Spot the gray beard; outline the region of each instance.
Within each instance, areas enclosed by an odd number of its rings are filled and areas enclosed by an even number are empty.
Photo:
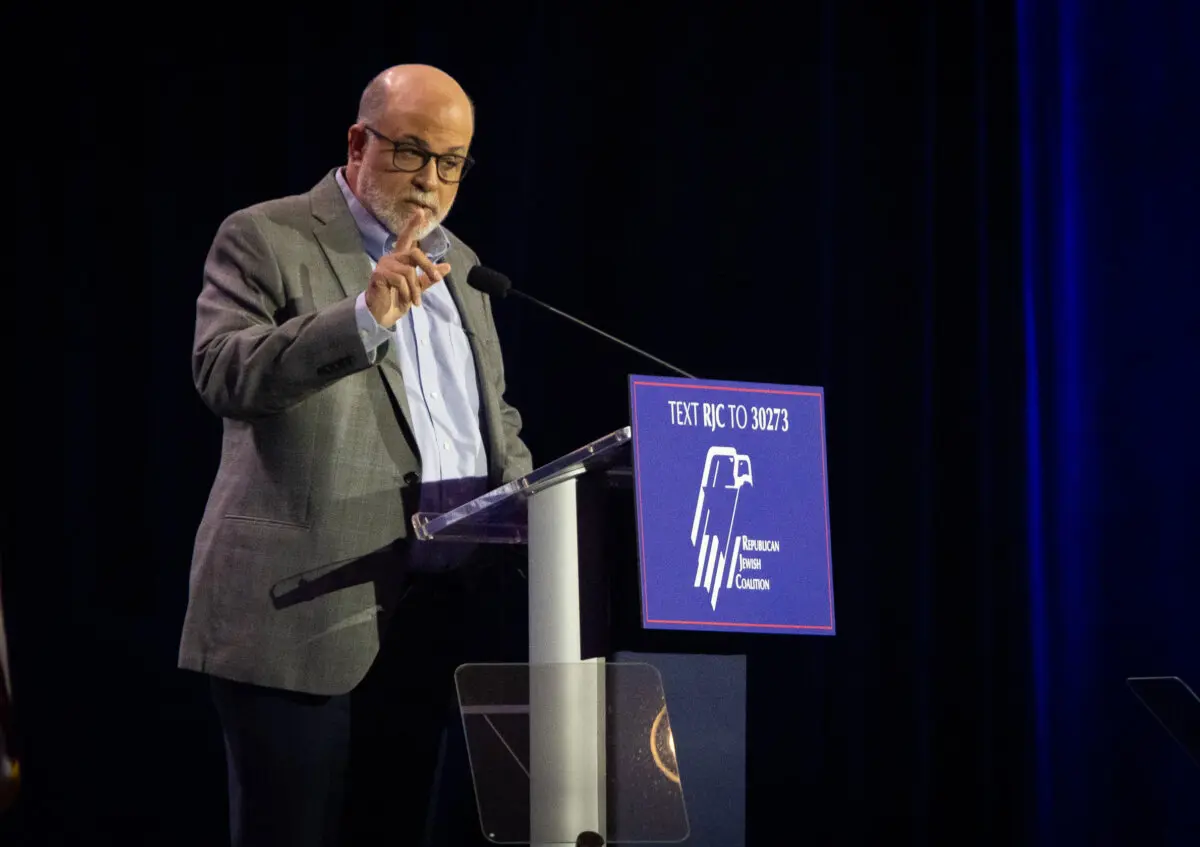
[[[358,186],[358,197],[366,208],[395,235],[402,231],[417,211],[403,199],[389,195],[374,178],[374,174],[365,168],[359,171]],[[418,232],[416,239],[419,242],[435,230],[446,217],[446,213],[439,212],[427,221]],[[414,193],[409,195],[432,206],[437,201],[434,197]]]

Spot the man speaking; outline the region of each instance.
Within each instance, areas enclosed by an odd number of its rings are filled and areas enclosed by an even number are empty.
[[[196,315],[192,376],[204,403],[224,421],[221,460],[196,540],[179,666],[208,675],[226,741],[232,838],[234,846],[415,842],[399,823],[422,818],[442,725],[467,629],[487,625],[487,604],[470,602],[459,551],[411,541],[409,519],[415,508],[445,508],[531,470],[531,455],[520,439],[520,415],[504,399],[506,378],[489,299],[461,283],[479,259],[442,225],[472,164],[473,107],[463,89],[444,72],[425,66],[398,66],[383,72],[367,86],[348,136],[348,161],[303,195],[271,200],[234,213],[221,224],[206,261]]]

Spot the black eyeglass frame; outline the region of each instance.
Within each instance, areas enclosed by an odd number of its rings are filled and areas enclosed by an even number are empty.
[[[369,125],[363,124],[365,130],[379,139],[392,145],[392,164],[395,169],[402,172],[415,173],[425,168],[431,159],[436,160],[435,170],[442,181],[448,184],[455,184],[462,181],[475,163],[474,158],[466,154],[438,154],[423,148],[415,143],[398,141],[388,137]],[[401,152],[414,154],[421,157],[420,166],[413,168],[401,167],[397,161]],[[456,179],[448,179],[442,172],[443,165],[448,162],[450,167],[461,163],[461,171]]]

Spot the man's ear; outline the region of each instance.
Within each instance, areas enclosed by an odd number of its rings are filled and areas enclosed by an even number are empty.
[[[347,161],[353,163],[359,163],[363,160],[368,139],[368,134],[362,124],[357,123],[348,128],[347,139]]]

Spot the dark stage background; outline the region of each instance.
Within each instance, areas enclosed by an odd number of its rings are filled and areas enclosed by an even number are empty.
[[[220,845],[226,836],[223,750],[201,679],[174,669],[192,539],[218,458],[219,429],[190,386],[189,356],[202,261],[220,220],[241,205],[308,189],[345,157],[345,133],[365,81],[393,62],[430,61],[458,76],[478,104],[476,167],[447,223],[523,288],[703,376],[825,386],[838,637],[663,639],[662,648],[748,654],[748,843],[1184,844],[1200,842],[1200,775],[1122,686],[1129,674],[1183,673],[1198,689],[1200,294],[1196,4],[1185,2],[823,2],[786,6],[449,4],[293,13],[271,24],[194,8],[172,23],[84,10],[51,22],[18,12],[11,32],[31,34],[27,63],[10,74],[8,113],[18,191],[5,325],[8,369],[4,588],[26,780],[19,805],[0,825],[3,843]],[[497,304],[513,402],[525,412],[534,457],[544,460],[627,422],[625,374],[656,368],[515,301]]]

